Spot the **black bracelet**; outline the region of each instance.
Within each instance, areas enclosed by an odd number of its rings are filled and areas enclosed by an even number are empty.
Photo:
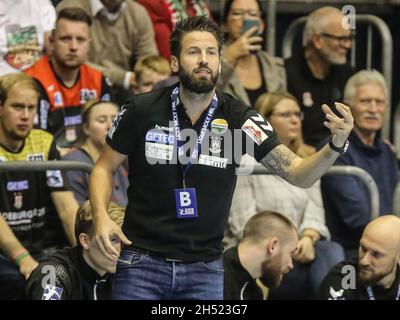
[[[349,141],[347,139],[343,147],[341,147],[341,148],[334,145],[332,139],[332,135],[329,140],[329,147],[333,150],[341,154],[344,154],[346,152],[349,145]]]

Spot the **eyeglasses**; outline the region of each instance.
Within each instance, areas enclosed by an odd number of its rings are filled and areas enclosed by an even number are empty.
[[[285,119],[286,120],[290,119],[293,115],[294,116],[300,120],[302,120],[304,119],[304,115],[303,112],[297,111],[299,112],[286,111],[288,112],[275,113],[271,113],[271,115],[274,115],[279,116]]]
[[[337,41],[341,44],[345,43],[346,42],[353,42],[355,40],[355,36],[356,35],[352,34],[349,36],[338,36],[326,33],[320,33],[320,35],[325,37],[333,39]]]
[[[259,16],[260,12],[259,10],[251,9],[247,10],[237,9],[232,9],[230,13],[231,14],[233,19],[237,19],[244,18],[242,17],[246,14],[251,17],[254,18],[260,17]]]

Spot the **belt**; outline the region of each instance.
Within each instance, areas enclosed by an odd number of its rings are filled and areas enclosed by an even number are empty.
[[[124,246],[124,249],[130,250],[136,252],[141,253],[141,254],[156,258],[169,262],[189,263],[191,262],[186,262],[182,260],[164,257],[163,257],[158,254],[151,251],[140,248],[139,248],[135,246],[127,245],[129,246]]]

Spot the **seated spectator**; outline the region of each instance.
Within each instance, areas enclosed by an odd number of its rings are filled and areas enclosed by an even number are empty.
[[[243,238],[237,246],[230,248],[224,252],[223,256],[224,268],[224,300],[263,300],[263,292],[260,286],[256,283],[256,279],[260,278],[261,282],[269,288],[277,288],[280,284],[283,278],[284,274],[288,273],[293,267],[292,257],[295,253],[297,246],[298,239],[295,226],[284,216],[280,214],[266,211],[257,214],[250,218],[244,227]]]
[[[77,245],[72,248],[65,248],[54,253],[39,264],[37,268],[33,271],[26,284],[26,299],[33,300],[111,300],[111,295],[112,279],[111,274],[116,272],[116,264],[107,258],[102,254],[94,236],[94,228],[93,219],[90,202],[86,200],[79,208],[77,213],[75,225],[75,236]],[[108,208],[108,214],[111,220],[121,227],[123,223],[125,212],[123,208],[110,201]],[[119,253],[121,249],[121,242],[117,237],[110,242]]]
[[[70,8],[60,12],[57,18],[56,27],[53,31],[50,40],[52,48],[52,56],[46,55],[25,72],[36,79],[39,85],[41,97],[38,119],[40,128],[48,131],[54,135],[58,146],[64,148],[71,147],[78,139],[78,131],[81,125],[80,111],[82,103],[94,99],[110,100],[109,87],[104,76],[98,71],[84,64],[89,48],[91,19],[83,10],[76,8]]]
[[[0,15],[1,19],[0,26],[0,76],[24,70],[33,64],[43,55],[48,42],[48,38],[51,30],[53,29],[56,15],[55,10],[52,4],[49,0],[2,0],[0,3]]]
[[[149,56],[139,60],[136,64],[134,70],[136,77],[136,85],[134,89],[134,93],[145,93],[153,90],[153,85],[159,82],[170,78],[172,72],[171,70],[170,63],[164,58],[160,56]]]
[[[106,77],[110,80],[114,89],[114,94],[120,103],[123,103],[128,90],[136,85],[135,75],[132,71],[135,64],[139,59],[151,55],[157,55],[158,53],[154,38],[154,33],[150,18],[144,7],[135,1],[129,0],[63,0],[57,5],[56,9],[58,13],[63,9],[67,8],[76,7],[83,9],[92,19],[91,33],[92,37],[88,57],[90,64],[103,72]]]
[[[286,81],[284,68],[282,59],[270,56],[268,53],[262,50],[262,45],[263,39],[260,35],[264,29],[264,23],[261,17],[262,8],[259,0],[228,0],[225,5],[224,14],[224,21],[227,32],[227,42],[223,50],[222,63],[222,71],[220,75],[217,87],[220,91],[224,91],[231,94],[248,105],[254,106],[257,99],[262,93],[271,92],[282,91],[286,89]],[[246,30],[244,29],[246,21],[255,21],[259,25]]]
[[[344,259],[343,250],[338,244],[330,241],[330,235],[326,226],[319,181],[307,190],[289,184],[280,177],[273,175],[253,175],[251,176],[239,176],[232,203],[225,239],[225,243],[231,244],[236,243],[240,239],[243,226],[247,220],[257,212],[268,210],[282,213],[292,221],[298,230],[299,238],[298,251],[294,256],[294,270],[283,281],[279,289],[270,292],[270,299],[293,299],[316,298],[322,280],[332,266]],[[269,121],[276,131],[280,141],[300,157],[306,157],[314,153],[315,149],[303,143],[301,135],[301,124],[302,114],[296,100],[292,95],[285,93],[269,93],[261,96],[256,104],[256,110]]]
[[[93,100],[86,103],[82,108],[81,116],[82,120],[82,144],[75,150],[67,154],[62,158],[65,160],[82,161],[93,165],[99,157],[104,144],[108,130],[111,128],[112,122],[118,112],[118,108],[115,104],[108,102]],[[74,193],[75,197],[80,204],[89,199],[89,173],[81,171],[67,171],[66,174],[69,180],[70,186]],[[124,166],[120,166],[116,172],[113,179],[113,190],[111,200],[124,207],[127,205],[127,196],[126,192],[128,185],[127,171]]]
[[[14,299],[23,297],[24,287],[24,281],[42,258],[46,257],[49,252],[66,244],[66,234],[71,244],[74,244],[73,226],[78,205],[72,193],[66,189],[65,178],[58,169],[45,171],[23,172],[14,171],[0,172],[0,299]],[[32,129],[36,112],[39,95],[36,89],[35,81],[23,73],[0,76],[0,161],[4,162],[13,161],[43,161],[61,159],[50,134],[41,130]],[[63,225],[65,233],[61,230]]]
[[[393,215],[379,217],[368,224],[363,233],[359,246],[359,254],[357,259],[345,261],[333,267],[322,283],[320,293],[320,299],[337,300],[400,300],[400,218]]]
[[[351,109],[354,119],[354,127],[349,137],[350,144],[347,152],[336,160],[335,165],[343,165],[359,167],[369,173],[377,185],[379,193],[379,201],[380,215],[392,213],[394,191],[399,180],[399,175],[396,157],[390,145],[383,141],[379,132],[382,127],[388,103],[388,91],[385,79],[380,73],[374,70],[363,70],[352,76],[347,83],[344,92],[344,99]],[[364,183],[357,177],[350,175],[344,176],[327,176],[322,178],[322,193],[326,211],[327,225],[332,234],[332,239],[342,244],[348,257],[356,257],[359,240],[364,229],[371,219],[370,193]]]
[[[189,16],[197,16],[206,15],[211,17],[210,11],[204,0],[135,0],[139,3],[144,6],[150,15],[155,33],[155,39],[160,55],[170,61],[171,55],[169,41],[171,33],[176,22]]]
[[[312,12],[309,16],[303,34],[306,44],[304,48],[285,61],[287,84],[287,90],[296,97],[300,103],[301,109],[304,114],[303,127],[303,135],[305,143],[316,147],[329,136],[330,132],[324,125],[325,115],[321,107],[324,103],[331,105],[335,102],[342,102],[343,90],[346,82],[353,72],[352,68],[347,62],[347,53],[352,48],[353,36],[351,27],[342,25],[348,20],[339,9],[332,7],[322,7]]]

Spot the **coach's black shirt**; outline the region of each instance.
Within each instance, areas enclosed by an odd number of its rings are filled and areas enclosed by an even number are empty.
[[[320,298],[326,300],[370,300],[369,293],[368,295],[367,287],[359,283],[358,278],[352,280],[355,281],[355,286],[350,287],[347,285],[351,284],[351,272],[348,270],[355,270],[356,274],[358,271],[358,262],[354,261],[345,261],[334,266],[322,282],[320,290]],[[397,265],[397,273],[395,281],[389,289],[385,289],[379,286],[371,286],[372,293],[375,300],[395,300],[399,294],[400,278],[400,267]]]
[[[287,82],[287,88],[290,93],[296,97],[304,114],[304,118],[302,126],[304,142],[315,147],[316,147],[325,139],[330,135],[329,129],[324,126],[325,115],[321,107],[326,104],[335,111],[334,102],[342,102],[344,88],[347,81],[354,71],[350,65],[341,65],[331,66],[329,74],[322,80],[315,78],[307,63],[302,50],[299,54],[295,55],[285,60],[285,67]]]
[[[255,159],[260,160],[279,144],[275,133],[268,123],[253,110],[226,94],[219,94],[218,106],[212,119],[210,135],[204,139],[200,151],[199,164],[193,164],[186,176],[186,188],[196,188],[198,218],[177,219],[174,189],[183,189],[183,177],[181,165],[165,159],[176,158],[176,149],[172,121],[171,96],[174,86],[136,96],[125,105],[115,119],[106,141],[114,150],[129,156],[129,172],[128,204],[123,229],[128,238],[140,249],[149,251],[165,258],[187,261],[208,261],[220,257],[222,250],[221,243],[236,182],[235,170],[241,160],[229,163],[230,153],[225,149],[232,146],[233,129],[238,129],[241,137],[234,146],[233,153],[244,154],[246,142],[253,147]],[[199,133],[207,112],[206,110],[193,127],[181,104],[177,106],[181,130],[193,128]],[[158,159],[165,164],[150,164]],[[232,140],[228,139],[231,133]]]

